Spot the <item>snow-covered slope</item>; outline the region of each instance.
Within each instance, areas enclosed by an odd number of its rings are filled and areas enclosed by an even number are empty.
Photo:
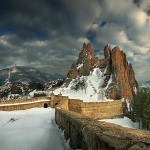
[[[95,68],[94,67],[93,72],[91,72],[89,76],[83,76],[79,77],[79,76],[75,79],[72,80],[66,88],[65,84],[58,89],[54,91],[54,94],[58,94],[60,93],[65,96],[69,96],[69,98],[80,99],[87,102],[96,101],[104,101],[108,100],[105,96],[105,91],[107,87],[106,88],[102,88],[102,85],[104,81],[105,77],[104,78],[105,70],[100,70],[99,68]],[[111,82],[111,77],[110,80],[108,83],[109,85]]]
[[[98,121],[103,121],[107,122],[112,123],[123,126],[123,127],[132,128],[138,129],[139,125],[137,122],[135,123],[132,122],[131,119],[130,119],[126,117],[122,118],[110,119],[103,119]]]
[[[69,145],[64,138],[62,132],[58,129],[54,119],[55,115],[55,109],[49,108],[33,108],[33,109],[14,111],[8,112],[4,111],[0,111],[0,150],[70,150]]]
[[[4,111],[0,111],[0,145],[0,150],[70,150],[69,143],[65,140],[63,135],[61,131],[58,128],[54,120],[55,114],[55,109],[49,108],[34,108],[26,110],[10,111],[11,112]],[[136,128],[135,124],[129,119],[125,117],[126,118],[115,119],[111,119],[99,120],[101,121],[105,121],[121,125],[127,127],[132,128]]]

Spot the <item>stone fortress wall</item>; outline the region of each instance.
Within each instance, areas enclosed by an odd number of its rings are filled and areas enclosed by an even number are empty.
[[[122,115],[121,103],[123,102],[119,101],[107,102],[94,103],[96,102],[90,103],[85,103],[82,101],[77,100],[69,99],[65,96],[64,100],[60,94],[59,96],[53,97],[56,101],[60,98],[59,97],[63,99],[56,107],[55,112],[55,119],[57,124],[64,132],[65,138],[70,140],[69,144],[73,150],[79,149],[86,150],[133,150],[137,149],[141,150],[143,149],[147,150],[150,149],[150,132],[141,130],[127,128],[117,125],[114,124],[101,121],[97,121],[97,119],[102,118],[114,118],[118,116]]]
[[[84,102],[80,100],[70,99],[69,98],[68,104],[69,110],[75,112],[82,114],[88,117],[92,117],[94,119],[101,119],[112,118],[116,118],[122,116],[123,112],[122,107],[122,102],[121,100],[115,101],[99,102]]]
[[[82,100],[74,99],[70,99],[66,96],[62,96],[61,94],[57,95],[55,95],[52,93],[50,97],[40,97],[29,99],[14,100],[0,101],[0,110],[3,111],[4,111],[23,110],[36,107],[44,107],[44,103],[47,103],[48,106],[54,108],[57,104],[66,105],[65,109],[68,110],[76,112],[86,116],[91,117],[95,119],[111,118],[115,118],[120,116],[123,114],[122,107],[122,101],[120,100],[116,101],[104,102],[98,103],[100,102],[83,102]]]
[[[6,104],[19,103],[30,102],[32,102],[43,99],[47,100],[45,99],[49,100],[49,97],[35,97],[37,98],[27,99],[23,99],[9,100],[1,100],[0,102],[0,106],[2,104]]]
[[[149,131],[145,131],[127,128],[119,126],[114,124],[96,120],[78,113],[72,111],[66,110],[63,108],[64,106],[56,108],[55,117],[57,125],[64,131],[65,138],[70,140],[69,144],[73,150],[79,149],[86,150],[134,150],[136,149],[141,150],[145,149],[146,150],[150,149],[150,133]]]
[[[50,107],[51,105],[50,98],[46,97],[37,97],[39,98],[27,99],[11,100],[4,101],[0,101],[0,111],[7,111],[20,110],[24,110],[37,107],[44,107],[45,104],[45,107]]]
[[[123,114],[122,105],[122,101],[120,100],[115,101],[97,102],[83,102],[83,100],[75,99],[71,99],[66,96],[62,96],[61,94],[57,95],[54,95],[52,92],[51,97],[51,106],[54,107],[55,107],[55,104],[63,105],[63,108],[64,106],[66,110],[68,110],[79,113],[88,117],[90,117],[96,119],[116,118],[121,117]]]
[[[121,126],[101,121],[97,121],[97,119],[122,117],[121,116],[123,112],[122,109],[122,101],[99,102],[101,103],[93,102],[88,103],[80,100],[70,99],[66,96],[59,95],[55,95],[52,93],[50,97],[37,98],[30,100],[18,100],[14,101],[2,102],[0,104],[0,110],[14,110],[27,109],[35,107],[43,107],[46,102],[50,107],[55,108],[55,119],[58,126],[63,130],[64,130],[64,134],[66,139],[70,139],[70,145],[73,150],[77,149],[88,150],[101,150],[99,149],[106,150],[121,150],[146,149],[150,149],[150,132],[122,127]],[[25,104],[21,104],[28,101],[32,103]],[[20,103],[20,105],[17,104]]]

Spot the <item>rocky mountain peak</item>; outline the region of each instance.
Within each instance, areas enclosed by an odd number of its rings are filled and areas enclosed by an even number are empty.
[[[104,55],[106,59],[110,57],[111,51],[110,45],[106,45],[104,48]]]
[[[138,84],[135,78],[135,74],[131,64],[127,62],[126,55],[123,51],[122,52],[118,46],[117,46],[112,49],[111,49],[110,45],[106,45],[104,48],[104,59],[99,59],[95,57],[94,53],[94,49],[92,44],[87,44],[83,43],[83,48],[79,55],[77,62],[73,64],[67,76],[66,85],[70,85],[69,84],[72,80],[82,76],[87,76],[92,72],[94,68],[99,68],[102,73],[103,71],[103,75],[102,78],[104,79],[103,84],[99,86],[105,90],[105,95],[108,99],[112,99],[116,100],[124,98],[129,100],[131,101],[133,100],[135,95],[138,90]]]
[[[84,42],[83,47],[83,48],[80,54],[79,55],[79,59],[78,57],[77,64],[85,63],[83,62],[87,59],[90,60],[91,59],[95,59],[94,52],[94,50],[92,44],[88,43],[90,44],[85,44]]]
[[[126,99],[133,100],[133,99],[135,95],[137,90],[138,90],[138,86],[137,82],[135,78],[135,74],[131,64],[127,62],[126,55],[122,50],[121,52],[119,47],[114,47],[112,50],[110,60],[109,59],[110,64],[108,65],[107,66],[107,70],[111,71],[110,72],[110,75],[109,80],[111,77],[113,82],[108,86],[108,87],[106,91],[106,95],[108,98],[117,99],[125,98]]]
[[[83,47],[83,48],[79,55],[77,62],[72,65],[71,69],[68,74],[67,77],[70,78],[76,78],[78,76],[84,76],[82,75],[86,76],[89,75],[89,74],[93,67],[95,63],[94,49],[93,48],[92,44],[88,43],[90,44],[85,44],[84,42]]]

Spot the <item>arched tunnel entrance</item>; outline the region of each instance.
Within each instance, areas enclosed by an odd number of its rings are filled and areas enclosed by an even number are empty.
[[[48,108],[48,104],[46,103],[44,103],[44,108]]]

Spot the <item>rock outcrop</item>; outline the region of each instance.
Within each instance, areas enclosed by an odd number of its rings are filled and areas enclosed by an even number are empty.
[[[69,72],[67,76],[69,78],[75,78],[79,75],[80,76],[85,76],[89,75],[90,72],[93,68],[95,64],[95,60],[94,51],[92,44],[87,44],[87,46],[84,42],[83,47],[83,48],[76,63],[73,64],[70,71]]]
[[[100,59],[96,58],[94,54],[94,50],[92,44],[87,44],[87,46],[84,42],[83,47],[83,48],[76,63],[73,64],[67,76],[66,83],[67,86],[73,78],[74,79],[81,76],[88,76],[93,69],[95,68],[99,68],[103,71],[105,78],[101,88],[105,88],[105,95],[108,99],[112,99],[116,100],[124,98],[127,99],[132,102],[136,93],[138,90],[138,84],[135,78],[135,74],[131,64],[126,60],[126,54],[122,51],[121,51],[119,47],[115,47],[111,50],[110,46],[106,45],[104,48],[104,59]]]
[[[135,74],[131,64],[127,62],[126,58],[126,54],[121,51],[120,51],[119,47],[114,47],[110,53],[110,56],[107,67],[107,72],[106,76],[107,75],[110,81],[111,78],[112,82],[108,85],[108,87],[106,91],[107,97],[110,98],[115,99],[119,99],[123,98],[133,100],[133,99],[135,95],[137,90],[138,90],[138,86],[137,82],[135,78]],[[110,49],[109,47],[105,48],[109,51]],[[107,59],[108,58],[106,54],[105,59]],[[107,83],[107,80],[106,81]]]

